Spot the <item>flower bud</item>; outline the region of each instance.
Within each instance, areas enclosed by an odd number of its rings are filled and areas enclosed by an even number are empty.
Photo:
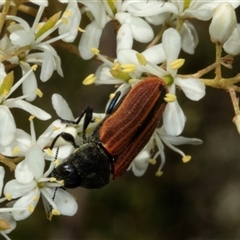
[[[233,31],[236,26],[237,23],[236,16],[234,9],[230,3],[223,3],[219,5],[218,5],[213,12],[213,15],[211,23],[209,28],[209,32],[211,37],[212,42],[220,44],[222,44],[228,40],[228,38],[232,35]]]

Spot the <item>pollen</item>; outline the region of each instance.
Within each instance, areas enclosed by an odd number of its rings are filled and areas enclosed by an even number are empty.
[[[148,162],[153,165],[157,164],[156,163],[156,160],[154,159],[149,159]]]
[[[189,155],[187,155],[182,158],[183,163],[186,163],[190,161],[191,160],[191,156]]]
[[[10,193],[6,193],[5,196],[8,201],[12,200],[12,195]]]
[[[38,96],[38,97],[42,98],[43,94],[42,92],[38,87],[35,91]]]
[[[137,53],[136,56],[138,61],[140,65],[146,66],[147,65],[147,61],[144,55],[139,53]]]
[[[34,211],[34,207],[31,203],[28,208],[28,210],[32,213]]]
[[[94,74],[90,74],[89,76],[84,79],[82,83],[84,84],[82,85],[89,85],[93,84],[96,80],[96,78]]]
[[[56,182],[58,183],[62,186],[64,186],[64,180],[60,180]]]
[[[18,154],[20,150],[19,147],[14,147],[13,151],[13,155],[17,155]]]
[[[50,212],[54,215],[60,216],[58,215],[60,215],[60,211],[56,209],[54,209]]]
[[[164,100],[167,102],[175,102],[177,98],[176,95],[174,95],[169,93],[168,92],[165,96]]]
[[[183,65],[185,61],[185,59],[178,59],[170,63],[170,68],[171,66],[172,70],[176,70],[183,66]]]
[[[96,55],[98,55],[100,53],[99,49],[95,48],[92,48],[91,51]]]
[[[161,177],[163,175],[163,171],[158,170],[157,172],[156,170],[155,176],[157,177]]]

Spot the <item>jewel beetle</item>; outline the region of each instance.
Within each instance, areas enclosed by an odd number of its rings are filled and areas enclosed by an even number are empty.
[[[64,187],[69,188],[74,188],[79,186],[91,189],[96,188],[100,188],[108,184],[110,179],[117,179],[122,176],[136,156],[142,150],[149,140],[162,117],[166,104],[164,97],[168,93],[166,85],[163,80],[157,77],[148,77],[136,84],[118,104],[117,102],[120,92],[116,93],[107,110],[106,116],[95,128],[87,138],[85,132],[88,125],[92,119],[92,109],[88,108],[83,111],[77,122],[85,115],[83,130],[83,145],[77,146],[72,135],[64,132],[60,134],[52,141],[52,147],[58,138],[62,137],[67,141],[71,142],[76,149],[66,160],[66,161],[58,166],[52,171],[51,176],[59,180],[64,180]]]

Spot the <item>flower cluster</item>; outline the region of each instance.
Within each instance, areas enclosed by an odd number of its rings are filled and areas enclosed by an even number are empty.
[[[155,164],[160,158],[160,163],[155,176],[161,176],[166,157],[164,151],[164,145],[180,154],[183,162],[188,162],[191,158],[175,146],[186,144],[198,145],[202,143],[201,139],[181,137],[187,119],[177,98],[179,88],[191,101],[198,101],[205,96],[205,87],[209,86],[226,90],[230,92],[235,112],[234,122],[240,132],[240,112],[235,92],[240,90],[235,84],[240,81],[239,76],[228,79],[222,77],[221,66],[231,68],[230,58],[240,53],[240,28],[236,21],[235,9],[240,5],[240,1],[202,1],[198,0],[186,1],[165,1],[153,0],[143,1],[121,0],[97,0],[93,1],[83,0],[58,0],[66,9],[62,12],[57,12],[46,18],[45,11],[48,4],[47,0],[30,0],[37,8],[22,8],[23,4],[15,0],[1,1],[0,30],[1,30],[0,51],[0,162],[14,172],[14,178],[4,184],[5,168],[0,165],[0,195],[3,195],[0,201],[6,203],[6,207],[0,209],[0,233],[8,240],[8,235],[16,226],[17,221],[24,220],[32,214],[40,198],[42,198],[49,220],[54,215],[63,215],[72,216],[77,212],[78,206],[74,197],[63,188],[64,182],[51,177],[52,170],[67,159],[78,145],[82,144],[85,140],[85,127],[83,118],[76,121],[66,101],[59,95],[55,93],[52,97],[52,104],[59,118],[51,123],[40,136],[36,137],[34,122],[35,117],[43,121],[48,120],[52,117],[42,109],[32,104],[36,97],[41,97],[42,93],[37,84],[38,76],[43,83],[50,80],[54,71],[63,76],[61,61],[55,47],[60,41],[62,45],[73,47],[73,43],[80,34],[80,39],[77,50],[83,60],[87,60],[97,58],[102,64],[97,68],[95,73],[85,78],[83,84],[113,84],[117,86],[115,94],[119,91],[123,95],[141,81],[150,76],[155,76],[164,81],[169,93],[165,100],[167,105],[163,115],[162,125],[156,129],[146,145],[129,166],[128,170],[132,170],[135,176],[142,176],[150,164]],[[185,60],[179,57],[182,51],[193,55],[199,41],[197,31],[190,19],[197,19],[201,21],[211,20],[209,28],[210,38],[216,47],[216,60],[212,65],[194,74],[183,75],[179,71]],[[103,30],[110,21],[114,25],[116,36],[112,41],[116,41],[116,55],[111,57],[100,54],[99,46]],[[19,128],[12,114],[12,108],[19,108],[29,113],[30,134]],[[93,113],[92,120],[86,130],[86,134],[90,133],[105,116],[105,113]],[[31,23],[16,15],[17,11],[33,12],[35,20]],[[71,134],[74,139],[74,144],[57,136],[64,132]],[[9,71],[19,65],[23,75],[19,80],[15,80],[14,71]],[[215,78],[210,80],[201,77],[211,70],[215,70]],[[22,88],[22,96],[12,97],[18,87]],[[87,26],[82,26],[82,15],[86,15],[88,22]],[[136,42],[145,47],[143,51],[139,51]],[[40,77],[35,73],[36,67],[40,67]],[[222,49],[229,55],[222,57]]]

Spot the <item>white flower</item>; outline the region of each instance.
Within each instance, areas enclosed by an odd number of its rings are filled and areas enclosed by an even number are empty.
[[[217,43],[224,44],[232,34],[234,29],[235,29],[237,22],[236,15],[234,9],[230,3],[223,3],[219,5],[218,5],[213,12],[213,15],[211,23],[209,27],[209,31],[211,38],[211,40],[215,43]]]
[[[189,161],[191,158],[191,156],[187,155],[176,147],[174,147],[180,145],[184,144],[188,144],[197,145],[202,144],[202,141],[200,139],[192,138],[187,138],[180,136],[171,136],[167,134],[163,127],[156,129],[150,140],[144,148],[133,161],[128,170],[132,169],[133,172],[135,176],[142,176],[146,171],[150,162],[150,164],[155,164],[157,160],[157,159],[160,155],[161,161],[160,165],[156,173],[156,176],[161,176],[163,172],[162,171],[165,161],[164,145],[168,146],[169,148],[178,153],[182,156],[182,160],[184,163]],[[157,149],[156,153],[152,157],[152,149],[154,149],[154,144]]]
[[[205,94],[205,88],[204,84],[195,78],[181,78],[177,73],[177,68],[175,68],[171,65],[178,59],[178,57],[181,47],[181,39],[179,34],[175,29],[170,28],[164,32],[163,37],[163,43],[149,48],[141,54],[146,58],[146,64],[140,64],[138,59],[136,56],[137,52],[133,50],[120,50],[118,53],[118,61],[121,63],[126,62],[134,64],[136,66],[136,70],[128,74],[132,77],[136,79],[141,77],[142,74],[146,72],[164,79],[167,81],[169,90],[170,93],[175,95],[176,89],[176,85],[180,87],[187,97],[192,100],[197,101],[202,98]],[[168,103],[163,115],[163,120],[164,126],[168,134],[173,135],[179,135],[182,131],[184,127],[186,119],[184,114],[177,101],[172,103]],[[156,65],[161,61],[165,61],[166,59],[167,66],[166,70]],[[158,50],[159,54],[155,54]],[[157,56],[161,55],[161,57],[155,57]],[[164,54],[160,53],[164,52]]]
[[[81,21],[81,14],[77,1],[71,0],[72,1],[67,0],[69,1],[61,1],[59,2],[66,3],[68,2],[68,4],[65,11],[64,12],[62,17],[63,23],[60,27],[59,25],[59,34],[62,35],[66,33],[68,33],[68,35],[61,39],[66,42],[73,42],[76,37],[78,33],[78,27]]]
[[[109,2],[105,1],[104,0],[102,4],[98,1],[94,3],[94,8],[97,8],[95,4],[99,4],[99,11],[94,10],[93,14],[96,13],[94,16],[95,18],[85,29],[86,32],[82,35],[79,45],[79,49],[82,59],[90,59],[94,55],[91,49],[99,47],[100,38],[104,27],[110,20],[118,21],[121,25],[118,30],[117,39],[117,50],[125,48],[131,48],[132,46],[133,40],[144,43],[148,42],[152,40],[154,35],[151,26],[144,20],[138,16],[134,16],[126,11],[123,1],[118,1],[114,2],[114,4],[110,6]],[[93,5],[88,2],[88,9],[92,10]],[[109,14],[110,18],[105,14],[105,10]],[[100,15],[101,17],[97,17],[100,19],[98,22],[96,17]],[[79,1],[81,2],[86,5],[86,1]]]
[[[236,55],[240,53],[240,24],[237,24],[237,25],[232,34],[224,44],[223,47],[226,52],[233,55]]]
[[[8,212],[0,212],[0,233],[5,239],[10,240],[10,238],[6,235],[8,234],[13,230],[15,229],[17,224],[15,219],[13,218],[12,214]],[[1,208],[0,210],[1,211]]]
[[[52,161],[47,171],[45,173],[45,163],[43,147],[45,147],[49,142],[52,136],[54,129],[42,138],[36,141],[35,133],[32,120],[31,122],[31,131],[32,145],[25,154],[25,159],[17,165],[15,172],[15,180],[11,180],[5,185],[4,192],[5,197],[9,200],[16,199],[11,210],[15,220],[22,220],[30,216],[34,210],[40,198],[40,194],[42,194],[44,205],[48,206],[49,216],[62,214],[70,216],[74,215],[78,209],[75,199],[66,191],[62,189],[58,189],[57,187],[62,186],[58,183],[50,182],[49,174],[51,173],[54,167],[54,162]]]
[[[43,41],[63,23],[59,18],[59,14],[55,15],[51,18],[44,24],[39,22],[40,19],[44,10],[44,6],[40,6],[36,18],[31,28],[28,23],[22,19],[18,17],[14,16],[7,16],[7,19],[13,20],[19,23],[17,24],[11,25],[7,28],[10,33],[9,37],[12,45],[10,47],[8,43],[8,49],[6,49],[5,54],[11,52],[15,49],[26,46],[29,46],[30,50],[27,50],[20,55],[22,56],[14,57],[8,59],[11,63],[15,64],[19,64],[22,69],[23,74],[30,69],[29,63],[32,63],[42,65],[41,71],[40,78],[43,82],[47,81],[56,69],[59,75],[63,76],[61,65],[61,60],[54,48],[50,44],[62,38],[66,37],[69,34],[67,33],[45,41]],[[33,73],[30,78],[22,85],[24,94],[29,95],[27,98],[28,101],[33,101],[36,96],[35,90],[37,86],[36,78]],[[29,52],[32,50],[36,51],[33,53]]]
[[[16,132],[16,127],[14,119],[9,109],[14,108],[19,108],[24,110],[42,120],[47,120],[52,117],[47,113],[41,109],[23,100],[28,96],[23,96],[16,98],[9,99],[9,97],[16,89],[16,88],[26,80],[32,72],[33,70],[31,69],[17,82],[12,86],[11,83],[11,75],[7,78],[5,73],[3,64],[0,64],[0,72],[1,72],[0,76],[2,77],[0,80],[0,87],[1,91],[0,96],[0,104],[1,102],[0,109],[0,145],[6,146],[10,144],[14,140]],[[8,87],[5,89],[6,84]],[[6,82],[10,82],[9,84]]]

